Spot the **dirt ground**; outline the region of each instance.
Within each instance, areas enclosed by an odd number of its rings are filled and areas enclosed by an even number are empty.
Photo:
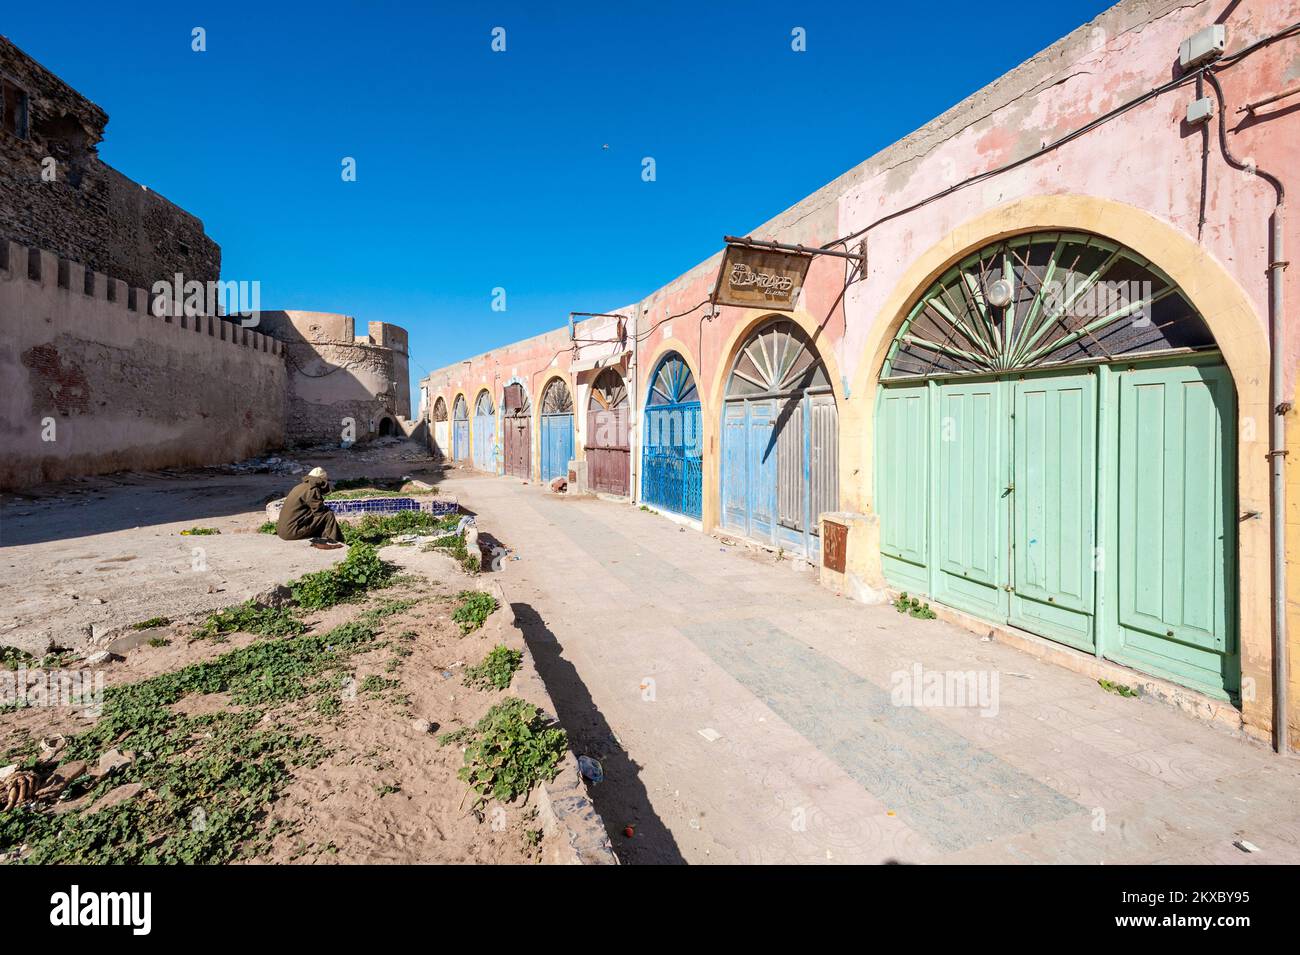
[[[259,825],[249,861],[315,863],[526,863],[540,856],[534,807],[522,802],[479,806],[458,776],[464,748],[440,743],[438,735],[475,723],[503,694],[464,685],[465,666],[480,662],[492,646],[481,630],[464,637],[451,617],[459,592],[473,583],[448,557],[390,544],[379,555],[401,569],[395,583],[356,602],[305,615],[306,638],[357,621],[371,621],[379,633],[346,660],[341,689],[269,706],[259,726],[310,739],[317,759],[296,767]],[[335,562],[348,551],[323,552],[258,533],[264,500],[287,491],[293,476],[221,473],[209,470],[171,475],[125,475],[46,488],[27,498],[4,501],[5,578],[0,599],[11,609],[0,642],[44,653],[49,645],[86,649],[91,625],[110,635],[150,617],[170,617],[173,623],[141,631],[122,658],[99,666],[108,686],[135,684],[275,638],[238,633],[224,639],[195,638],[195,629],[212,608],[230,606],[300,574]],[[45,749],[46,766],[59,762],[64,739],[94,728],[98,719],[75,706],[34,706],[0,713],[0,767]],[[363,451],[323,453],[302,462],[326,467],[333,477],[438,477],[426,455],[407,443]],[[264,707],[236,703],[227,693],[193,693],[170,705],[178,717],[229,716]],[[107,796],[90,793],[46,808],[91,813],[114,799],[157,800],[158,794],[121,786]],[[206,547],[208,571],[188,570],[190,545]],[[221,535],[183,539],[178,530],[197,525],[219,528]]]
[[[16,646],[38,657],[55,647],[79,650],[91,644],[103,647],[137,623],[155,616],[179,617],[239,603],[279,583],[338,562],[342,555],[256,533],[265,519],[264,504],[285,495],[300,478],[290,473],[234,472],[215,468],[188,471],[130,472],[59,482],[0,496],[0,603],[0,645]],[[409,475],[435,484],[441,473],[423,447],[393,440],[367,448],[305,452],[285,457],[305,468],[323,466],[334,481],[365,476],[387,478]],[[197,537],[180,534],[193,526],[216,528],[221,534]]]

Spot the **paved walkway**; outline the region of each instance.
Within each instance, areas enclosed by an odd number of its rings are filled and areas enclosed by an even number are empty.
[[[626,862],[757,863],[1007,862],[1132,863],[1300,863],[1300,765],[1155,702],[1117,697],[1089,679],[937,621],[922,621],[842,599],[818,587],[814,577],[635,508],[599,500],[558,498],[517,480],[451,472],[441,485],[480,515],[479,526],[516,552],[500,576],[577,751],[600,758],[607,778],[592,791],[619,854]],[[1241,838],[1261,848],[1253,855],[1233,846]]]

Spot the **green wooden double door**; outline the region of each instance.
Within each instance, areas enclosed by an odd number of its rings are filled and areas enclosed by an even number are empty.
[[[1231,379],[1221,363],[1151,363],[996,378],[932,380],[881,387],[876,433],[877,500],[885,574],[893,585],[987,619],[1004,622],[1221,697],[1235,697],[1239,686],[1236,628],[1235,405]]]

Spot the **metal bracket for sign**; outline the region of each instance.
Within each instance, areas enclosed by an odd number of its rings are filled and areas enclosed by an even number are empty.
[[[790,244],[732,236],[724,236],[724,243],[731,245],[737,245],[777,251],[789,252],[811,256],[820,255],[828,255],[861,262],[866,260],[867,255],[836,251],[813,247],[807,247],[800,244]]]

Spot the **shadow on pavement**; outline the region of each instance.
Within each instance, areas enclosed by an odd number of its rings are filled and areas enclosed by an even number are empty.
[[[594,805],[601,816],[614,849],[623,863],[646,864],[684,863],[675,839],[652,809],[646,790],[640,779],[640,766],[633,761],[615,739],[614,733],[597,707],[573,664],[563,657],[563,647],[535,609],[527,603],[513,603],[512,609],[540,675],[555,704],[559,721],[568,733],[574,754],[591,756],[602,763],[604,782],[587,785]],[[629,839],[623,831],[630,825],[636,834]]]

